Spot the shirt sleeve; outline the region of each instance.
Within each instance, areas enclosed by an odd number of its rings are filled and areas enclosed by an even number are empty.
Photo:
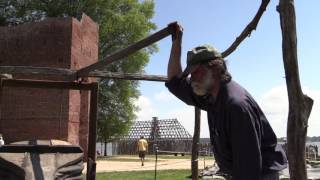
[[[253,112],[247,107],[240,105],[232,105],[229,112],[230,118],[229,117],[230,129],[231,142],[232,154],[232,180],[260,180],[261,176],[262,166],[262,158],[260,148],[260,141],[259,126],[257,122],[256,118]]]
[[[179,78],[176,76],[171,79],[171,80],[166,82],[165,84],[169,91],[181,100],[187,104],[199,107],[200,109],[207,110],[207,104],[204,98],[204,97],[194,94],[191,86],[189,80]]]

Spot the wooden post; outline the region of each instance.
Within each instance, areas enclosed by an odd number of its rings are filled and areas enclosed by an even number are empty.
[[[97,112],[98,90],[99,88],[98,83],[92,83],[91,93],[90,98],[90,117],[89,124],[88,151],[87,170],[87,179],[90,180],[95,180],[96,174],[96,147],[97,127]]]
[[[309,97],[303,94],[300,83],[298,66],[297,49],[296,22],[294,3],[294,0],[280,0],[279,7],[278,5],[277,9],[280,14],[280,18],[282,33],[282,37],[283,59],[285,72],[289,103],[289,111],[287,127],[287,139],[290,180],[307,180],[306,166],[305,159],[305,151],[306,137],[308,124],[308,120],[313,104],[313,100]]]
[[[199,175],[198,172],[198,162],[199,148],[200,130],[200,122],[201,112],[199,108],[195,107],[195,120],[194,133],[193,137],[192,152],[191,169],[192,167],[192,180],[198,180]]]

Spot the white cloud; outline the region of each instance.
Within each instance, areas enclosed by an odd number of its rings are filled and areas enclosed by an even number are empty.
[[[261,107],[268,119],[270,123],[278,137],[282,137],[286,136],[287,125],[288,111],[288,99],[286,85],[281,85],[283,86],[278,86],[273,88],[261,96],[261,97],[258,101]],[[308,136],[319,136],[318,128],[320,127],[320,111],[319,113],[320,107],[320,91],[313,90],[308,88],[303,88],[303,92],[313,99],[314,101],[313,109],[309,118]]]
[[[162,102],[153,103],[149,98],[144,96],[140,96],[136,103],[140,107],[140,111],[136,113],[138,117],[137,120],[151,120],[152,117],[156,116],[160,119],[177,118],[180,123],[184,126],[191,135],[193,135],[194,125],[194,107],[185,105],[184,103],[179,104],[173,108],[171,106],[166,108],[160,111],[161,108],[157,109],[157,106],[165,107],[167,106],[166,102],[172,98],[168,98],[169,92],[168,94],[163,91],[163,92],[158,93],[157,98],[158,101],[163,100]],[[288,111],[288,100],[286,86],[284,85],[282,86],[278,86],[271,89],[267,92],[257,99],[260,106],[267,117],[270,123],[278,137],[282,137],[286,136],[286,132]],[[320,91],[304,88],[303,92],[313,99],[314,103],[312,111],[309,120],[308,136],[319,136],[320,118]],[[207,114],[205,111],[201,111],[201,137],[209,137],[209,132],[207,122]],[[173,97],[175,101],[179,101],[174,97]]]
[[[160,92],[155,94],[154,96],[155,100],[159,101],[166,102],[173,100],[176,100],[176,97],[172,95],[169,91],[162,91]]]
[[[136,102],[135,101],[135,105],[139,107],[140,110],[137,113],[136,111],[137,119],[138,120],[142,121],[145,120],[151,120],[152,118],[153,117],[158,114],[157,109],[156,111],[152,105],[152,102],[148,98],[144,96],[140,96]]]

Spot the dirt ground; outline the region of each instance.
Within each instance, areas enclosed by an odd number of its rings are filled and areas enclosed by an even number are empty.
[[[141,164],[138,160],[137,162],[118,160],[120,161],[110,160],[101,160],[97,161],[96,173],[97,172],[106,172],[127,171],[137,171],[150,170],[154,170],[155,168],[155,159],[146,157],[146,161],[142,167]],[[157,168],[158,170],[177,169],[191,169],[191,159],[164,159],[158,158]],[[213,165],[214,161],[211,159],[206,159],[200,158],[199,161],[199,169],[203,169],[205,164],[206,166]],[[134,157],[128,157],[122,156],[121,158],[127,159],[131,159],[130,158],[134,159]],[[84,169],[84,174],[86,171],[86,166]]]

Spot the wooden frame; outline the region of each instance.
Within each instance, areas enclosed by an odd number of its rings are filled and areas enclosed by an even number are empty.
[[[97,109],[98,91],[99,87],[97,82],[88,83],[68,82],[60,81],[26,80],[4,79],[0,79],[0,91],[4,87],[26,87],[33,88],[54,89],[58,89],[81,90],[86,90],[90,91],[90,102],[89,125],[88,149],[87,158],[87,180],[95,180],[96,170],[96,139],[97,133],[96,135],[97,129],[96,131],[97,125]]]

